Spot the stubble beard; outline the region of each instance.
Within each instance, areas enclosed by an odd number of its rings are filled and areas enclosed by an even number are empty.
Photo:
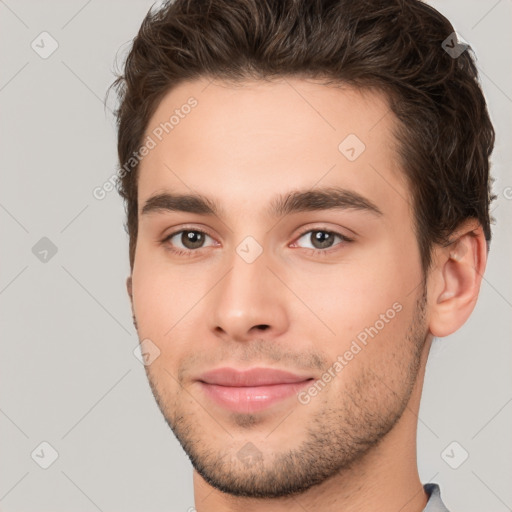
[[[342,475],[362,462],[366,455],[379,444],[398,422],[407,406],[421,366],[421,358],[427,335],[425,324],[426,288],[424,284],[421,296],[417,301],[415,311],[405,336],[388,361],[386,368],[374,369],[361,365],[355,378],[343,387],[343,395],[337,403],[325,402],[321,414],[310,415],[298,447],[279,452],[267,450],[265,445],[240,442],[238,432],[242,430],[246,439],[251,437],[251,429],[260,423],[261,417],[256,414],[231,414],[229,425],[236,425],[232,437],[226,432],[224,445],[216,446],[201,417],[214,421],[199,405],[193,412],[187,404],[194,400],[183,391],[175,397],[174,403],[166,399],[149,367],[146,371],[153,395],[166,421],[191,461],[194,468],[205,481],[220,491],[239,497],[262,498],[278,498],[299,494],[337,475]],[[385,375],[391,364],[395,373],[395,385],[391,386],[386,382]],[[286,426],[286,419],[276,432],[281,436]],[[254,453],[248,457],[240,456],[241,449]],[[377,397],[367,391],[376,389],[381,393]],[[220,424],[210,427],[221,432]]]

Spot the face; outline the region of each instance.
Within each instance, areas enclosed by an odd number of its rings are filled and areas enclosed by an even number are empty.
[[[152,355],[145,366],[150,385],[162,413],[203,479],[218,489],[238,496],[275,497],[302,491],[362,461],[398,422],[411,396],[427,334],[425,297],[419,252],[413,226],[410,191],[397,164],[394,119],[380,93],[330,87],[298,78],[270,82],[248,82],[236,85],[199,80],[179,85],[162,100],[147,127],[148,154],[142,159],[138,184],[139,228],[132,279],[132,305],[140,340]]]

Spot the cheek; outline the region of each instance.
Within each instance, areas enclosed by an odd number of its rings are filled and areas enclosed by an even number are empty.
[[[308,306],[331,330],[331,335],[326,331],[322,345],[332,363],[345,354],[347,360],[374,361],[377,365],[381,361],[388,359],[390,354],[396,352],[404,342],[413,310],[417,293],[413,291],[420,279],[420,274],[415,265],[406,264],[398,259],[397,255],[391,252],[379,251],[379,257],[348,261],[343,265],[321,268],[313,275],[304,274],[304,280],[295,280],[297,294],[303,297]],[[300,317],[299,324],[311,323],[305,317]]]
[[[138,335],[141,340],[148,338],[158,346],[162,357],[154,361],[155,371],[161,364],[165,364],[166,368],[176,368],[177,363],[190,349],[190,337],[204,339],[204,331],[199,338],[199,331],[207,325],[202,321],[205,304],[204,298],[215,281],[216,274],[193,265],[171,265],[167,262],[155,259],[139,257],[134,266],[132,275],[133,305],[138,327]]]
[[[343,265],[328,268],[314,274],[304,274],[303,278],[295,281],[293,288],[313,312],[326,322],[338,335],[342,335],[360,330],[378,320],[381,314],[385,314],[396,302],[403,303],[409,290],[408,285],[409,279],[404,275],[395,275],[388,264],[381,268],[376,265]]]
[[[169,398],[170,390],[174,388],[179,366],[185,347],[184,343],[179,342],[184,339],[180,334],[186,321],[187,305],[176,279],[172,279],[169,273],[157,271],[154,266],[145,267],[138,264],[134,268],[132,276],[133,282],[133,305],[137,323],[137,332],[139,338],[144,345],[144,340],[150,340],[149,345],[153,351],[158,350],[158,355],[151,364],[145,367],[149,379],[160,396]],[[157,348],[153,348],[153,343]]]
[[[140,336],[159,339],[164,338],[165,335],[185,313],[189,296],[193,294],[193,290],[177,272],[160,266],[152,261],[141,258],[136,261],[132,275],[133,303]]]
[[[413,370],[418,351],[415,344],[419,341],[412,338],[410,328],[414,310],[413,301],[409,300],[407,304],[395,302],[388,309],[386,306],[376,307],[375,312],[361,314],[359,311],[354,310],[351,320],[353,326],[351,330],[340,322],[338,336],[329,349],[329,360],[336,377],[332,379],[332,392],[324,397],[327,402],[333,394],[341,402],[348,392],[353,398],[352,403],[358,404],[358,408],[385,412],[395,407],[397,399],[407,391],[411,378],[416,378]]]

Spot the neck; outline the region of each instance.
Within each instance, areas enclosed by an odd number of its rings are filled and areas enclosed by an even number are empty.
[[[376,510],[383,512],[422,512],[426,506],[428,499],[418,475],[416,452],[416,429],[426,360],[431,343],[426,343],[421,368],[408,404],[401,418],[390,432],[360,460],[350,468],[341,471],[325,481],[298,495],[270,499],[237,497],[224,493],[211,486],[194,470],[193,478],[195,507],[197,512],[232,512],[242,510],[249,512],[304,512],[304,510],[321,510],[325,512],[364,512]]]

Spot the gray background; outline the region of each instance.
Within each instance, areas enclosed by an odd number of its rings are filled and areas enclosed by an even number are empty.
[[[0,360],[0,509],[4,511],[187,511],[193,504],[191,466],[155,404],[143,368],[133,352],[137,342],[125,288],[128,266],[128,238],[123,229],[124,213],[122,203],[115,190],[100,202],[91,193],[116,171],[116,133],[111,113],[116,95],[112,94],[105,112],[102,101],[112,79],[116,53],[120,63],[152,1],[0,1],[0,35],[1,169],[0,208],[1,238],[0,291],[2,350]],[[419,418],[419,464],[421,480],[438,482],[450,511],[501,512],[512,509],[512,451],[511,320],[512,304],[510,219],[512,211],[511,138],[512,129],[511,0],[448,0],[430,2],[451,20],[457,30],[475,48],[484,89],[498,136],[493,160],[494,190],[499,196],[492,209],[497,222],[479,302],[470,320],[455,335],[436,341],[429,362]],[[48,31],[60,46],[45,60],[30,45],[42,31]],[[49,252],[44,263],[32,251],[45,249],[45,236],[58,248],[55,255]],[[50,462],[51,450],[39,444],[46,441],[58,452],[58,459],[46,470],[38,465]],[[470,457],[456,469],[449,467],[462,461],[465,449]]]

